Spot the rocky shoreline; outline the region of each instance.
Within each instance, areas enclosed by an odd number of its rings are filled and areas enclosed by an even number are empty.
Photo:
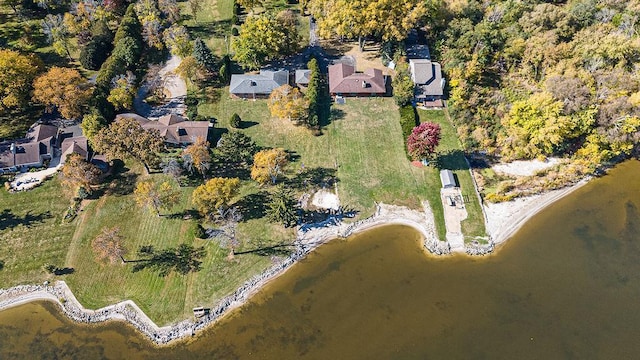
[[[444,255],[452,253],[448,243],[439,240],[436,233],[435,222],[429,204],[424,202],[424,212],[413,211],[407,208],[382,204],[377,205],[375,214],[371,217],[349,224],[340,223],[299,232],[295,243],[296,249],[292,254],[275,264],[264,272],[248,280],[232,294],[224,298],[204,316],[196,320],[186,320],[164,327],[158,327],[133,301],[128,300],[96,310],[85,309],[78,301],[64,281],[59,281],[52,285],[22,285],[7,289],[0,289],[0,310],[19,305],[32,301],[45,300],[53,301],[59,304],[64,314],[74,321],[81,323],[98,323],[110,320],[126,321],[155,343],[161,345],[194,335],[220,318],[230,310],[241,305],[254,293],[270,280],[276,277],[319,246],[335,238],[344,238],[359,232],[383,225],[399,224],[413,227],[423,235],[425,248],[431,253],[437,255]],[[465,252],[476,255],[483,255],[493,250],[493,243],[488,247],[483,245],[468,247]]]

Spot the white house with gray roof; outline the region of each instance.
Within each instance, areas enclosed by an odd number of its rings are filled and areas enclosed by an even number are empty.
[[[289,72],[286,70],[275,71],[265,70],[261,70],[259,74],[233,74],[231,77],[230,86],[229,90],[232,97],[241,98],[251,98],[251,99],[268,97],[272,91],[278,87],[289,83]]]
[[[441,65],[428,59],[409,59],[409,65],[412,79],[416,86],[416,101],[427,107],[443,107],[442,98],[444,91],[445,81],[442,76]]]

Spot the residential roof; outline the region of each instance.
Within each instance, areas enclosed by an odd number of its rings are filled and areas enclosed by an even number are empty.
[[[32,141],[37,142],[57,136],[58,130],[57,126],[45,125],[41,124],[30,128],[27,132],[26,138],[30,139]]]
[[[289,83],[289,72],[286,70],[275,71],[265,70],[261,70],[259,74],[233,74],[231,77],[229,92],[233,94],[254,94],[269,95],[275,88]]]
[[[175,114],[170,114],[160,117],[157,121],[148,119],[136,114],[129,113],[117,115],[117,118],[132,118],[138,121],[143,128],[147,130],[153,129],[157,130],[167,143],[174,144],[178,144],[193,143],[197,137],[201,137],[207,139],[209,127],[209,122],[205,121],[188,121],[184,118]]]
[[[17,142],[7,143],[0,144],[0,168],[10,168],[16,166],[26,165],[39,163],[42,159],[40,157],[41,153],[46,153],[46,146],[40,142],[25,142],[21,143]],[[15,146],[15,157],[12,151],[12,146]]]
[[[359,94],[382,94],[386,93],[385,80],[382,71],[378,69],[367,69],[362,73],[356,73],[354,67],[346,64],[336,64],[328,67],[329,79],[329,89],[331,93],[337,93],[348,94],[352,93]]]
[[[89,157],[89,147],[87,138],[83,136],[78,136],[64,139],[61,145],[61,157],[60,161],[62,164],[66,162],[67,156],[73,153],[80,154],[87,161]]]
[[[311,70],[307,69],[302,69],[300,70],[296,70],[295,73],[295,83],[298,84],[302,84],[304,85],[309,84],[311,72]]]
[[[409,62],[412,79],[416,85],[419,85],[422,94],[426,96],[442,96],[443,94],[444,82],[442,76],[441,67],[439,63],[426,59],[410,59]]]

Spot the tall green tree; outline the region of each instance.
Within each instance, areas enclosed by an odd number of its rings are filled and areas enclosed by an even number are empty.
[[[216,148],[216,153],[219,158],[226,162],[251,164],[254,156],[259,150],[257,145],[250,137],[239,131],[230,131],[230,132],[223,134]]]
[[[301,38],[295,27],[285,23],[274,16],[268,15],[261,15],[248,17],[244,24],[241,25],[239,37],[233,37],[232,46],[235,52],[234,59],[244,66],[251,69],[257,69],[266,62],[294,53],[299,49]]]
[[[297,212],[296,202],[290,191],[281,186],[271,195],[266,212],[269,221],[282,224],[286,227],[296,226],[298,217]]]
[[[203,67],[208,71],[211,72],[215,70],[217,60],[209,48],[201,38],[196,38],[193,43],[193,56],[197,63]]]

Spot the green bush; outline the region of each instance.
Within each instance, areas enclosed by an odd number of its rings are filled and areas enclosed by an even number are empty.
[[[240,25],[239,17],[238,16],[234,14],[231,21],[233,25]]]
[[[234,36],[238,36],[239,34],[239,32],[237,28],[235,27],[233,27],[231,31],[231,35]]]
[[[237,113],[234,113],[231,117],[230,122],[230,126],[234,128],[240,128],[241,126],[242,121],[240,117]]]

